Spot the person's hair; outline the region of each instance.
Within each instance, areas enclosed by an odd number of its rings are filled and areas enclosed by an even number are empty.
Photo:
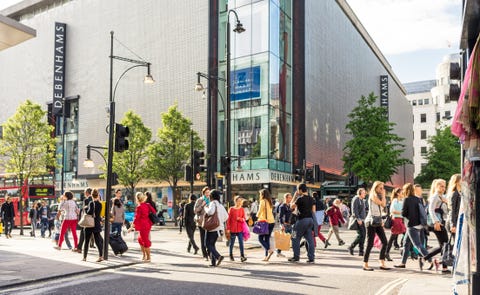
[[[74,197],[72,192],[70,191],[65,191],[64,195],[66,196],[67,200],[70,200],[74,198],[72,197]]]
[[[204,194],[205,196],[205,191],[209,190],[211,189],[207,186],[203,187],[201,192],[203,197]]]
[[[92,193],[92,188],[88,187],[85,189],[85,193],[88,193],[90,196]]]
[[[148,192],[145,192],[146,197],[146,201],[149,202],[153,202],[152,196],[151,192],[147,191]]]
[[[402,189],[403,188],[398,187],[393,189],[390,196],[390,200],[393,201],[395,199],[397,199],[399,194],[401,193]]]
[[[97,189],[93,189],[92,192],[92,197],[94,198],[98,198],[99,197],[99,193]]]
[[[138,203],[142,203],[145,202],[146,198],[147,198],[144,193],[140,192],[137,192],[135,196],[135,197],[138,202]]]
[[[262,189],[259,191],[260,197],[260,201],[264,199],[270,203],[270,205],[273,205],[272,200],[270,193],[267,189]]]
[[[11,197],[9,196],[8,195],[5,199],[5,201],[7,201],[11,200]]]
[[[461,174],[453,174],[450,179],[448,185],[447,193],[450,197],[452,195],[455,190],[457,190],[457,188],[461,180]]]
[[[221,194],[219,190],[218,190],[215,189],[210,191],[210,198],[211,200],[215,200],[220,201]]]
[[[114,206],[117,206],[119,209],[121,206],[121,201],[118,199],[114,199]]]
[[[341,199],[337,199],[339,198],[335,199],[333,202],[333,206],[334,205],[338,207],[338,204],[339,206],[342,202]]]
[[[312,194],[313,199],[314,198],[317,198],[318,196],[318,194],[315,190]]]
[[[283,197],[285,202],[286,200],[286,199],[289,195],[292,196],[292,194],[290,193],[285,193]]]
[[[117,189],[116,188],[115,193],[123,191],[121,189]]]
[[[434,181],[433,179],[432,185],[430,191],[429,199],[433,197],[437,192],[438,188],[439,185],[442,184],[446,185],[446,181],[443,179],[435,179]]]
[[[415,196],[415,187],[414,185],[410,183],[407,183],[403,185],[402,189],[404,193],[404,196],[407,197],[411,196]]]
[[[191,201],[195,201],[197,198],[198,197],[194,194],[190,194],[189,199]]]
[[[305,183],[299,183],[297,186],[297,190],[303,193],[307,192],[308,190],[308,189]]]
[[[247,207],[251,204],[250,203],[248,200],[244,199],[242,203],[242,207]]]
[[[369,198],[372,199],[375,197],[377,197],[381,201],[383,196],[379,196],[379,195],[376,190],[377,190],[378,187],[382,185],[383,187],[384,185],[384,183],[380,181],[375,181],[373,184],[369,194]]]
[[[437,183],[439,179],[434,179],[431,184],[429,194],[429,198],[434,194],[436,189]]]
[[[359,188],[357,191],[357,195],[359,195],[364,191],[366,191],[365,188]]]

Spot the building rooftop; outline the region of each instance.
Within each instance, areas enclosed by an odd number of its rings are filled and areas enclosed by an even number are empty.
[[[403,84],[406,90],[407,95],[411,94],[429,92],[436,86],[436,80],[428,80],[424,81],[420,81],[407,83]]]

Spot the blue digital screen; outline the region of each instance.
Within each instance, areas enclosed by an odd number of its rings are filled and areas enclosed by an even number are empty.
[[[231,92],[230,101],[237,101],[253,99],[260,98],[260,66],[254,66],[256,67],[251,67],[234,71],[232,72],[231,77],[231,87],[230,94]]]

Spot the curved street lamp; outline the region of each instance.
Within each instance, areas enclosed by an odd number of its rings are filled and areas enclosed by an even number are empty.
[[[150,67],[151,63],[141,60],[135,60],[118,56],[114,56],[113,51],[114,32],[110,31],[111,36],[110,59],[110,95],[109,99],[110,105],[110,114],[108,144],[108,155],[106,163],[107,165],[107,182],[105,194],[105,198],[106,202],[105,207],[105,212],[110,212],[112,183],[113,148],[114,144],[115,109],[115,100],[116,89],[122,77],[129,71],[137,67],[147,67],[147,74],[144,79],[144,83],[149,84],[154,82],[150,72]],[[118,60],[135,64],[124,71],[117,80],[114,89],[113,86],[113,60]],[[105,222],[104,235],[103,259],[108,260],[109,239],[110,227],[109,222]]]

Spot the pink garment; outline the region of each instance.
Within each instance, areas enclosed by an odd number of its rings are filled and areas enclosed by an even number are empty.
[[[378,249],[381,249],[382,247],[382,243],[380,239],[377,234],[375,234],[374,243],[374,247]]]
[[[245,241],[247,241],[250,237],[250,233],[249,229],[248,224],[244,221],[242,225],[243,239]]]

